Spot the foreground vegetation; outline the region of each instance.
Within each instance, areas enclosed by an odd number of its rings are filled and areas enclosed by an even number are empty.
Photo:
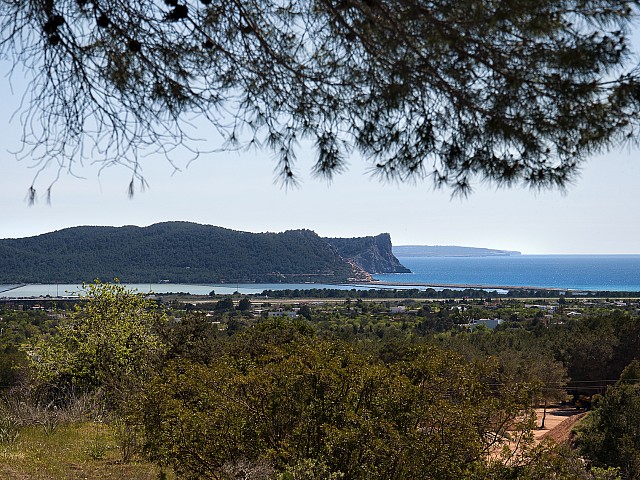
[[[527,303],[516,299],[469,299],[374,301],[348,298],[337,303],[283,303],[239,297],[210,297],[208,303],[190,303],[188,297],[162,304],[114,285],[88,285],[84,299],[74,311],[2,311],[0,323],[0,371],[5,387],[0,409],[0,476],[10,478],[158,478],[269,479],[554,478],[563,479],[640,478],[639,384],[640,326],[636,302],[564,298]],[[571,447],[532,442],[533,407],[561,401],[595,408],[580,425]]]
[[[21,428],[15,441],[9,443],[5,442],[0,449],[0,479],[30,479],[37,480],[68,479],[117,480],[129,478],[139,480],[157,480],[161,474],[160,468],[148,462],[134,461],[122,462],[120,447],[115,431],[111,426],[102,423],[82,422],[59,425],[53,432],[48,432],[42,426],[34,425]]]

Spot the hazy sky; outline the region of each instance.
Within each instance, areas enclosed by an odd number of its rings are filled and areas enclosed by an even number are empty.
[[[581,178],[563,194],[556,191],[535,192],[524,189],[496,189],[479,186],[467,199],[451,198],[447,190],[434,191],[429,184],[403,185],[381,183],[368,175],[366,161],[354,157],[347,173],[339,176],[329,185],[324,181],[313,179],[308,173],[313,162],[312,153],[300,155],[297,167],[303,184],[298,188],[285,190],[274,183],[274,161],[270,152],[217,154],[201,158],[182,171],[172,175],[172,169],[162,157],[143,159],[144,173],[150,188],[129,200],[126,193],[130,177],[126,170],[113,167],[98,177],[96,168],[88,167],[80,171],[84,179],[64,175],[54,187],[51,206],[42,200],[32,207],[27,204],[26,194],[35,173],[27,160],[20,162],[9,152],[18,149],[21,129],[18,116],[10,121],[19,101],[20,79],[12,79],[15,94],[11,95],[8,80],[3,77],[0,98],[3,106],[0,117],[2,127],[0,189],[1,213],[0,238],[26,237],[77,225],[145,226],[157,222],[179,220],[215,225],[238,230],[257,232],[309,228],[324,236],[351,237],[390,232],[393,244],[459,245],[518,250],[528,254],[563,253],[640,253],[640,150],[621,149],[593,159],[584,165]],[[204,136],[209,133],[203,128],[199,133]],[[9,69],[6,64],[0,63],[0,68]]]

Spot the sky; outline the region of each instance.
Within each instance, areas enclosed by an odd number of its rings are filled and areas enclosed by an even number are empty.
[[[580,178],[563,193],[556,191],[532,191],[525,188],[497,189],[479,184],[468,198],[452,198],[449,190],[434,190],[429,183],[388,184],[370,176],[366,160],[352,157],[348,172],[338,176],[329,184],[324,180],[315,179],[309,174],[314,159],[311,151],[302,151],[296,167],[301,181],[300,187],[284,189],[274,179],[275,160],[270,152],[221,153],[204,156],[177,172],[161,157],[143,159],[143,174],[150,187],[130,199],[127,194],[130,175],[126,169],[116,167],[105,170],[99,175],[96,167],[87,166],[79,172],[84,178],[63,175],[53,188],[51,205],[41,199],[30,207],[26,195],[35,173],[28,160],[18,161],[12,152],[20,147],[21,128],[18,115],[11,117],[18,107],[22,85],[15,75],[11,82],[4,76],[0,78],[0,123],[2,130],[0,137],[0,238],[22,238],[80,225],[143,226],[166,221],[187,221],[252,232],[274,232],[305,228],[327,237],[356,237],[388,232],[394,245],[456,245],[514,250],[527,254],[640,254],[640,149],[624,147],[593,158],[584,164]],[[207,128],[203,125],[198,133],[208,135]],[[0,69],[8,70],[8,66],[0,62]]]

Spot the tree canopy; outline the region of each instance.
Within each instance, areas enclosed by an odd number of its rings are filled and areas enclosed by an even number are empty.
[[[640,115],[640,73],[631,49],[630,33],[640,2],[612,0],[199,0],[142,0],[136,3],[113,0],[1,0],[0,52],[34,73],[23,104],[24,152],[43,168],[54,166],[63,171],[88,158],[103,165],[124,164],[141,180],[140,154],[159,153],[171,159],[181,148],[202,155],[189,123],[194,118],[205,118],[212,128],[206,136],[222,135],[221,148],[264,147],[275,152],[283,181],[295,181],[294,165],[299,141],[315,145],[314,173],[330,177],[342,171],[354,150],[371,162],[372,171],[392,180],[429,179],[463,193],[476,181],[487,181],[499,185],[562,186],[572,179],[587,156],[629,139],[637,139]]]
[[[84,286],[83,301],[74,313],[58,325],[58,334],[51,339],[41,339],[33,345],[24,345],[37,377],[52,390],[87,392],[102,390],[108,403],[113,405],[123,401],[151,375],[166,349],[156,331],[166,320],[164,313],[151,301],[119,284],[95,283]]]
[[[640,363],[635,359],[624,370],[615,386],[610,387],[603,396],[597,399],[594,412],[578,431],[577,443],[582,453],[586,455],[597,465],[607,465],[619,467],[624,479],[640,479],[640,456],[639,452],[640,444]]]
[[[144,427],[145,449],[156,462],[172,466],[180,477],[216,479],[239,478],[229,473],[235,470],[245,471],[246,478],[405,479],[494,478],[486,455],[494,451],[496,457],[508,439],[525,444],[529,436],[530,418],[521,414],[530,399],[531,392],[526,384],[513,384],[501,389],[497,365],[487,362],[466,365],[457,355],[434,348],[415,349],[401,363],[385,364],[346,343],[314,337],[303,324],[279,321],[262,323],[252,330],[239,335],[238,342],[208,365],[182,361],[169,363],[156,382],[151,382],[141,398],[140,422]],[[260,469],[276,471],[259,474]]]

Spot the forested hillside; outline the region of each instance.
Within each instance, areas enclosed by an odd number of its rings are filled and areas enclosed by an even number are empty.
[[[107,281],[117,278],[125,282],[160,282],[166,280],[179,283],[214,282],[287,282],[313,281],[326,283],[343,282],[364,274],[341,258],[334,248],[312,231],[296,230],[279,233],[252,233],[236,231],[213,226],[182,222],[168,222],[145,227],[76,227],[28,238],[0,240],[0,283],[43,283],[91,281],[97,278]]]

